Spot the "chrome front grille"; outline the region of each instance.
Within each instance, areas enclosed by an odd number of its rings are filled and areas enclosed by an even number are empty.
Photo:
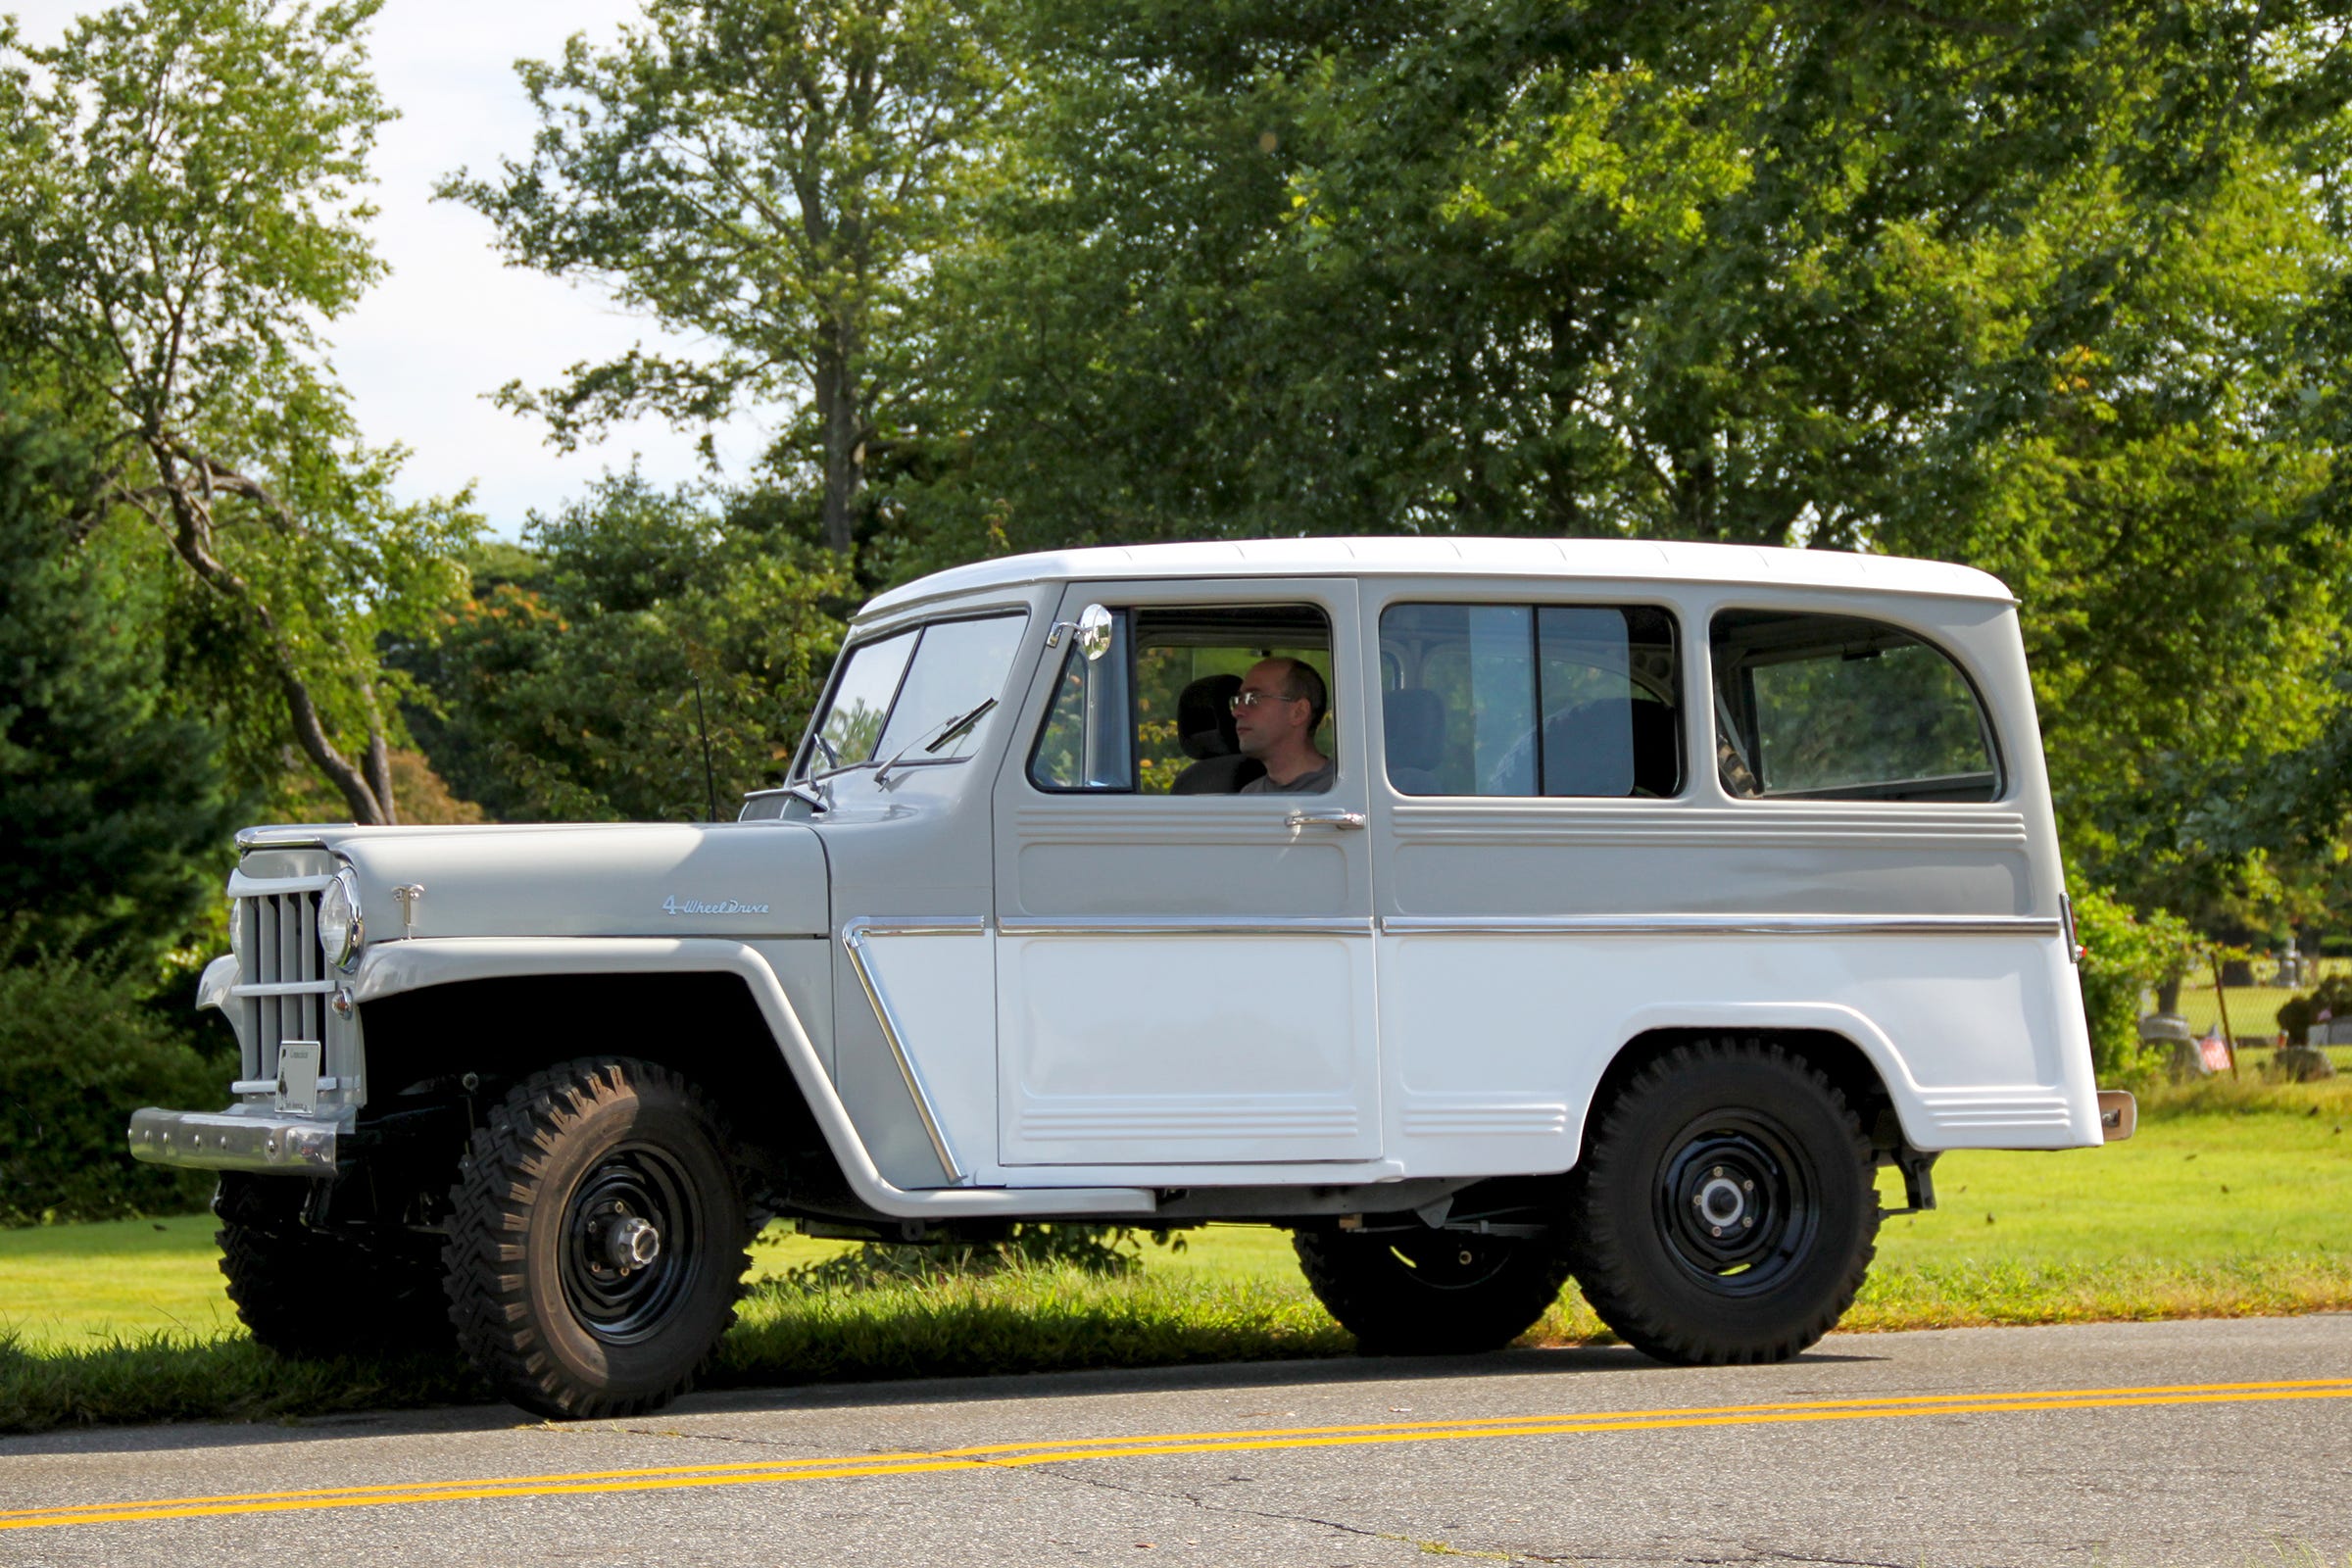
[[[326,1041],[329,984],[318,938],[318,908],[324,882],[238,898],[233,917],[242,923],[241,944],[248,967],[232,994],[240,1012],[239,1038],[245,1046],[242,1077],[249,1080],[275,1077],[279,1045],[286,1040]]]

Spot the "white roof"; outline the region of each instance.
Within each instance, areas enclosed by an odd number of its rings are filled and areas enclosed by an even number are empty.
[[[1000,558],[949,568],[887,591],[866,605],[858,619],[885,615],[939,599],[1055,581],[1266,576],[1452,576],[1638,581],[1679,581],[1793,588],[1855,589],[2014,603],[2002,581],[1973,567],[1897,557],[1735,545],[1625,540],[1388,536],[1220,541],[1077,549]]]

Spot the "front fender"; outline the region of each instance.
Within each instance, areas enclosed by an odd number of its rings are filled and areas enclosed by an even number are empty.
[[[856,1197],[877,1212],[894,1217],[938,1220],[1028,1212],[1041,1207],[1037,1196],[970,1188],[909,1194],[884,1179],[862,1143],[774,970],[754,947],[720,938],[450,938],[410,940],[382,945],[368,952],[352,984],[359,1004],[446,984],[492,979],[576,975],[724,973],[741,978],[759,1007],[784,1061]],[[1052,1195],[1056,1215],[1150,1214],[1154,1201],[1148,1191],[1129,1189],[1070,1189]]]

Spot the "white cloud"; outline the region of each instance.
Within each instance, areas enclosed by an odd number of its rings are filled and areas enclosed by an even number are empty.
[[[491,246],[491,225],[466,209],[429,199],[434,182],[463,166],[482,174],[526,152],[536,123],[511,67],[517,58],[554,58],[573,31],[606,41],[638,13],[634,0],[389,0],[373,26],[371,56],[384,96],[403,116],[383,128],[374,160],[375,244],[393,271],[355,311],[329,327],[334,361],[368,440],[413,448],[402,490],[411,497],[450,493],[473,481],[479,506],[500,533],[514,535],[530,510],[550,511],[608,467],[624,467],[635,453],[649,476],[666,484],[701,472],[693,436],[650,420],[616,431],[600,446],[565,457],[545,445],[543,426],[496,409],[485,396],[511,379],[544,385],[569,365],[660,339],[650,323],[620,314],[601,292],[505,267]],[[75,13],[96,8],[52,0],[2,0],[33,42],[55,42]],[[766,444],[763,423],[744,417],[715,433],[725,471],[739,476]]]

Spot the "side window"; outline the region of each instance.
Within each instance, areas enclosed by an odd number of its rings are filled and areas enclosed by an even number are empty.
[[[1744,797],[1983,802],[1997,798],[2001,783],[1989,726],[1973,687],[1947,654],[1910,633],[1877,621],[1825,614],[1733,611],[1717,614],[1710,632],[1719,733],[1717,764],[1728,793]]]
[[[1289,766],[1309,756],[1336,756],[1329,708],[1332,674],[1329,619],[1314,606],[1136,607],[1114,611],[1112,647],[1092,663],[1073,646],[1066,655],[1031,759],[1030,778],[1042,790],[1156,794],[1230,794],[1244,792],[1267,773],[1259,757],[1276,722],[1298,733],[1306,750],[1288,749]],[[1309,771],[1294,788],[1305,792],[1329,786]],[[1250,719],[1236,714],[1235,700],[1251,699]],[[1292,690],[1311,694],[1291,701]]]
[[[1099,660],[1088,662],[1073,639],[1067,651],[1030,764],[1031,782],[1047,790],[1128,790],[1133,778],[1132,723],[1127,692],[1132,654],[1129,612],[1114,611],[1112,640],[1108,651]]]
[[[1656,607],[1399,604],[1384,610],[1380,626],[1386,765],[1393,786],[1407,795],[1664,797],[1680,793],[1684,776],[1675,621]]]

